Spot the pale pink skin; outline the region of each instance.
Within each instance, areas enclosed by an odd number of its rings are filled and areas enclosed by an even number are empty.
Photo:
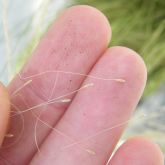
[[[31,111],[24,113],[25,125],[23,134],[17,143],[11,145],[19,136],[22,125],[19,116],[12,118],[11,125],[9,132],[14,134],[14,138],[6,138],[4,142],[4,147],[10,145],[10,147],[2,148],[0,154],[0,164],[23,165],[29,164],[34,165],[93,165],[105,165],[113,151],[115,146],[119,140],[125,126],[123,125],[102,133],[87,140],[83,140],[90,136],[94,135],[103,130],[114,126],[128,120],[131,116],[141,96],[145,86],[147,74],[145,65],[142,59],[136,52],[124,47],[118,47],[107,48],[111,37],[111,29],[107,20],[103,14],[94,8],[87,6],[76,6],[68,9],[59,17],[42,40],[31,58],[21,71],[21,76],[26,77],[49,70],[59,70],[87,74],[103,78],[120,78],[125,80],[125,83],[113,81],[108,81],[96,79],[89,77],[61,73],[57,76],[57,73],[48,73],[32,78],[32,82],[20,91],[19,94],[11,99],[12,103],[22,110],[32,107],[49,99],[55,82],[56,77],[59,76],[51,99],[73,91],[86,84],[93,83],[94,85],[66,97],[72,99],[72,103],[56,103],[35,109],[33,112],[38,115],[43,112],[39,118],[63,133],[71,139],[71,140],[64,136],[49,128],[42,123],[38,121],[37,130],[37,140],[40,150],[38,153],[34,139],[34,126],[37,119]],[[116,165],[120,165],[124,164],[129,165],[163,165],[163,157],[161,152],[157,145],[141,137],[137,137],[129,140],[123,145],[119,149],[112,158],[109,164]],[[21,80],[17,75],[8,88],[11,94],[28,80]],[[76,141],[80,143],[64,149],[63,147]],[[86,151],[85,149],[95,152],[95,154]],[[1,132],[1,136],[4,137],[4,132]]]

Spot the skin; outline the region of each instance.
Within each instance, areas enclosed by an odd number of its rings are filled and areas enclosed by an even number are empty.
[[[0,152],[0,164],[23,165],[29,164],[34,165],[50,165],[54,164],[59,165],[70,165],[79,164],[92,165],[90,164],[101,165],[106,164],[126,125],[121,123],[129,120],[141,96],[145,86],[147,76],[145,64],[141,58],[136,52],[124,47],[108,47],[111,36],[111,29],[107,20],[103,14],[96,9],[88,6],[76,6],[68,9],[58,18],[43,38],[32,56],[22,70],[21,75],[22,79],[17,75],[8,87],[13,112],[17,106],[17,110],[24,111],[24,110],[39,104],[74,91],[92,83],[93,85],[73,93],[61,99],[70,99],[72,102],[63,102],[46,105],[36,108],[23,114],[24,122],[25,123],[23,133],[21,134],[22,123],[20,115],[9,118],[9,108],[10,110],[9,98],[4,87],[0,88],[1,121],[0,124],[0,141],[3,140],[9,119],[10,125],[8,132],[13,134],[15,137],[5,139]],[[158,146],[148,140],[141,137],[137,137],[126,141],[117,151],[112,158],[109,164],[116,165],[124,164],[139,165],[147,164],[158,165],[163,165],[163,156]],[[87,76],[78,75],[67,73],[50,72],[30,78],[25,78],[45,71],[53,71],[59,70],[70,72],[85,74],[106,79],[124,79],[126,82],[120,82],[113,80],[108,80],[98,79]],[[35,131],[36,131],[37,141],[40,151],[38,152],[35,142]],[[37,129],[35,130],[36,116],[42,120],[37,122]],[[17,94],[13,95],[14,92],[22,86],[23,87]],[[23,86],[27,81],[31,82]],[[120,126],[110,129],[119,124]],[[109,131],[105,131],[108,127]]]
[[[9,95],[7,90],[0,82],[0,114],[1,112],[0,119],[0,145],[2,145],[3,140],[7,130],[9,117],[10,110],[10,106]]]

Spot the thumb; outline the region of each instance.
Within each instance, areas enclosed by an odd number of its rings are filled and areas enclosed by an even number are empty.
[[[4,138],[7,130],[9,118],[10,108],[10,103],[9,96],[7,90],[6,86],[5,88],[0,82],[0,146],[2,145],[3,141]]]

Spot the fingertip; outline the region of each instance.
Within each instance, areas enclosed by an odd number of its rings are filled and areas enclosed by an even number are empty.
[[[79,27],[81,28],[82,27],[88,27],[88,28],[91,32],[91,36],[94,32],[96,34],[94,35],[100,37],[100,39],[104,38],[104,40],[100,40],[100,42],[103,42],[107,47],[109,43],[111,38],[112,33],[110,24],[108,20],[104,14],[102,12],[95,8],[91,6],[85,5],[75,5],[77,6],[73,6],[65,10],[63,14],[61,14],[67,16],[67,18],[74,19],[75,22],[76,20],[75,18],[81,19],[79,20],[83,23],[79,23]],[[91,28],[90,30],[89,25],[90,23],[90,25],[94,24],[93,25],[94,28],[92,30],[92,25]]]
[[[140,136],[131,138],[127,141],[130,145],[135,146],[135,148],[137,148],[140,152],[140,150],[144,150],[146,152],[144,153],[149,153],[151,158],[152,156],[154,160],[153,159],[153,163],[155,160],[155,165],[157,161],[158,164],[156,165],[164,165],[164,157],[162,151],[160,149],[159,145],[157,144],[152,140],[148,138]]]
[[[127,60],[127,64],[131,66],[133,68],[128,71],[128,73],[129,71],[131,76],[131,71],[134,70],[136,70],[133,72],[136,72],[136,77],[137,77],[136,81],[139,82],[139,83],[141,87],[141,93],[142,93],[145,87],[147,80],[147,69],[145,63],[143,59],[138,53],[131,49],[126,47],[120,46],[114,46],[108,49],[109,52],[110,50],[111,54],[113,54],[117,56],[119,56],[115,58],[120,58],[121,55],[122,58]],[[121,64],[122,66],[122,63]]]
[[[139,65],[139,69],[141,69],[141,71],[144,76],[144,79],[146,82],[147,78],[147,68],[143,59],[137,52],[127,47],[121,46],[113,46],[112,48],[111,46],[111,51],[115,51],[119,53],[117,54],[121,54],[122,53],[124,55],[130,56],[130,58],[134,58],[138,63]]]
[[[134,137],[129,139],[117,150],[117,151],[111,160],[111,164],[114,165],[118,165],[123,164],[132,165],[136,164],[147,165],[151,164],[154,165],[164,165],[164,160],[163,155],[158,145],[146,138],[142,137]]]
[[[6,107],[2,109],[2,110],[5,111],[7,110],[4,110],[3,109],[9,108],[10,107],[10,103],[9,99],[10,101],[9,97],[10,97],[7,89],[0,81],[0,106],[1,104],[0,108],[4,107]],[[9,112],[8,110],[7,112]]]
[[[9,95],[7,89],[4,85],[0,83],[0,146],[2,143],[7,130],[8,124],[9,119],[10,107]]]

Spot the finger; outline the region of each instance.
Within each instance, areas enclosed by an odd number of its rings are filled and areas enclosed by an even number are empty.
[[[98,165],[103,164],[107,161],[115,146],[121,134],[123,129],[138,101],[144,88],[146,80],[146,70],[143,61],[136,53],[129,49],[121,47],[114,47],[107,50],[103,56],[94,67],[90,73],[90,75],[98,76],[104,78],[122,78],[127,82],[117,81],[103,80],[91,78],[87,78],[84,83],[85,84],[93,83],[93,86],[78,93],[67,111],[56,126],[56,129],[69,137],[67,138],[54,132],[51,133],[41,148],[41,153],[36,156],[31,164],[52,164],[51,162],[57,165],[64,164],[72,165],[73,164],[84,164],[89,165],[93,164]]]
[[[158,146],[152,142],[147,139],[140,137],[135,137],[137,138],[132,138],[128,140],[117,150],[115,154],[112,158],[109,163],[109,165],[124,165],[122,164],[131,165],[164,165],[163,160],[163,155],[160,150]]]
[[[9,96],[6,88],[0,83],[0,145],[1,147],[4,138],[7,132],[7,128],[9,119],[10,107],[10,105]]]
[[[76,92],[74,92],[72,92],[78,89],[85,77],[84,75],[74,74],[77,73],[87,74],[97,60],[107,47],[110,36],[110,28],[108,22],[101,12],[91,7],[85,6],[75,6],[65,11],[51,28],[47,34],[42,40],[38,47],[29,61],[22,70],[21,75],[16,77],[10,86],[10,90],[12,94],[12,102],[15,109],[18,108],[25,112],[23,117],[25,125],[24,131],[19,140],[16,140],[19,138],[22,126],[20,115],[14,117],[11,124],[11,131],[14,135],[14,138],[5,142],[5,146],[11,146],[6,148],[2,154],[5,158],[16,164],[26,164],[37,149],[35,143],[34,134],[35,130],[34,130],[36,118],[31,112],[35,111],[35,115],[40,114],[40,110],[44,110],[40,118],[52,126],[56,123],[64,112],[68,105],[62,102],[62,99],[71,99]],[[37,134],[39,138],[37,138],[38,144],[39,145],[49,132],[50,128],[39,122],[37,128]],[[55,100],[59,103],[52,104],[44,109],[43,105],[53,98],[60,98]],[[43,106],[26,111],[26,110],[41,104]],[[14,158],[21,154],[21,158],[19,160]],[[24,146],[28,146],[28,150],[24,150]],[[11,144],[16,143],[17,148]],[[58,70],[62,71],[64,72],[55,72]],[[67,93],[73,93],[73,96]],[[61,97],[63,96],[68,95],[65,97]]]

